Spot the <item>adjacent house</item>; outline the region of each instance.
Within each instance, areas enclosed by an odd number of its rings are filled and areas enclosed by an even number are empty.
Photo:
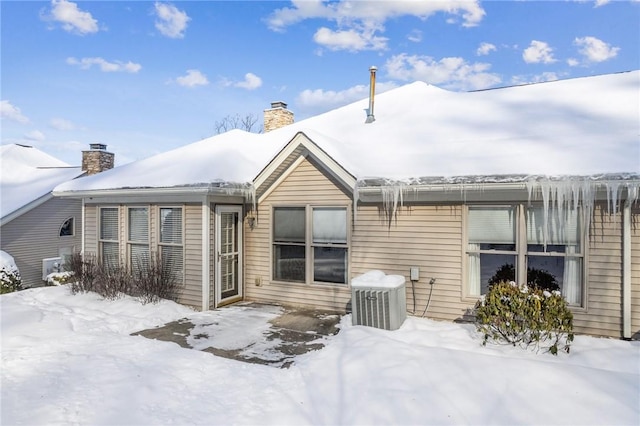
[[[571,305],[577,332],[622,338],[640,337],[640,71],[630,72],[464,93],[451,92],[418,82],[295,123],[285,103],[278,102],[265,112],[265,134],[254,134],[235,130],[93,176],[59,185],[53,193],[63,199],[82,199],[84,226],[82,250],[110,261],[133,264],[139,255],[158,251],[170,259],[184,285],[179,301],[203,311],[243,299],[350,311],[352,278],[374,268],[406,277],[407,308],[411,313],[441,320],[462,320],[491,283],[501,279],[536,283],[562,292]],[[272,130],[272,123],[286,124]]]
[[[93,144],[91,150],[83,152],[83,163],[81,167],[72,166],[43,152],[35,147],[17,144],[9,144],[0,146],[0,194],[1,198],[0,211],[0,248],[13,256],[20,271],[24,286],[29,287],[44,285],[43,279],[47,271],[64,263],[64,258],[81,249],[82,218],[81,199],[54,198],[51,192],[55,186],[78,177],[113,167],[113,154],[105,152],[106,146],[98,144]],[[43,262],[49,258],[51,262]]]

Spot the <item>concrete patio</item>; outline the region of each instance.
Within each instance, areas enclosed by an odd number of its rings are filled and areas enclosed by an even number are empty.
[[[249,302],[242,302],[210,311],[201,312],[156,328],[139,331],[131,334],[164,341],[173,342],[185,348],[205,351],[214,355],[245,362],[287,368],[294,363],[297,356],[322,348],[329,337],[338,333],[341,316],[334,312]]]

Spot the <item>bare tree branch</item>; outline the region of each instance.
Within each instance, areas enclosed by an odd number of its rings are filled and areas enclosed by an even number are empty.
[[[219,121],[216,121],[214,125],[215,134],[220,134],[235,129],[240,129],[249,132],[258,133],[262,133],[262,126],[258,126],[258,116],[251,114],[247,114],[241,117],[238,113],[234,115],[228,115]]]

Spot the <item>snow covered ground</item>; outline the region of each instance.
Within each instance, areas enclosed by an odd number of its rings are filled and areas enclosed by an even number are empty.
[[[33,289],[0,296],[2,326],[1,411],[0,424],[37,424],[145,425],[150,424],[570,424],[640,424],[640,343],[578,336],[569,355],[551,356],[503,346],[482,347],[472,326],[409,317],[400,330],[392,332],[350,325],[350,316],[343,317],[341,332],[327,341],[324,349],[298,357],[290,369],[280,369],[230,360],[167,343],[128,334],[197,313],[171,302],[143,306],[131,298],[104,302],[96,294],[71,295],[65,286]],[[242,323],[230,322],[242,334]]]

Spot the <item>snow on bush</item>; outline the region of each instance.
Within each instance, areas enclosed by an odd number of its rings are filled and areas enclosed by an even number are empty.
[[[487,294],[477,302],[475,309],[477,330],[484,334],[483,345],[490,339],[499,342],[526,347],[533,345],[536,349],[544,348],[552,354],[557,355],[559,347],[568,353],[574,337],[573,332],[573,316],[560,292],[542,289],[525,285],[519,285],[512,281],[508,282],[502,281],[491,286]]]
[[[46,282],[48,286],[57,286],[67,284],[73,279],[73,273],[66,271],[64,272],[56,272],[49,274],[46,278]]]
[[[17,266],[13,257],[7,253],[0,250],[0,294],[10,293],[16,291],[22,290],[22,280]]]

